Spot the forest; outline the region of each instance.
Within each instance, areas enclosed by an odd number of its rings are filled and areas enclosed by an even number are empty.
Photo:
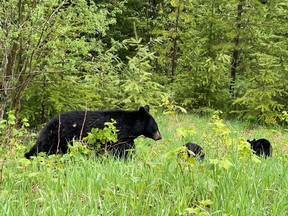
[[[1,71],[0,90],[0,215],[10,216],[55,215],[114,215],[133,216],[137,215],[230,216],[240,215],[288,216],[288,132],[288,0],[8,0],[0,0],[0,47]],[[116,158],[106,147],[122,141],[117,140],[123,132],[127,142],[122,145],[125,158]],[[269,155],[256,154],[261,147],[254,148],[250,143],[255,139],[265,139],[269,146]],[[201,161],[185,147],[188,142],[198,144],[201,149]],[[57,114],[72,110],[74,120],[68,115]],[[59,152],[60,144],[66,142],[65,151]],[[97,121],[104,118],[104,112],[111,122]],[[131,138],[130,134],[133,129],[138,133]],[[91,109],[95,115],[88,120]],[[82,125],[74,119],[84,119]],[[123,123],[123,131],[116,127]],[[54,146],[52,155],[46,156]]]
[[[288,104],[288,48],[288,2],[281,0],[135,0],[47,0],[43,1],[29,0],[1,1],[0,9],[1,75],[1,103],[0,118],[7,118],[7,112],[12,111],[17,120],[28,119],[32,128],[42,124],[58,113],[69,110],[137,109],[141,105],[149,104],[156,109],[168,112],[190,112],[203,114],[221,110],[227,117],[238,118],[250,122],[269,124],[283,123]]]

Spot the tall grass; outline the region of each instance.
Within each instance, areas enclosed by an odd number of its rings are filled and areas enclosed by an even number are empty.
[[[82,155],[78,152],[74,155],[52,156],[45,158],[38,157],[30,162],[22,157],[25,150],[18,146],[8,154],[1,153],[0,164],[1,173],[0,192],[0,215],[7,215],[158,215],[268,215],[288,215],[288,176],[287,167],[288,163],[287,150],[288,135],[283,128],[252,127],[240,122],[227,122],[209,117],[201,117],[194,115],[183,115],[173,116],[157,115],[156,120],[159,126],[163,139],[156,142],[140,137],[136,141],[136,154],[132,160],[120,160]],[[273,144],[273,156],[267,159],[257,158],[245,148],[245,139],[255,138],[267,138]],[[179,158],[177,151],[184,143],[192,141],[198,143],[205,149],[206,155],[203,162]]]

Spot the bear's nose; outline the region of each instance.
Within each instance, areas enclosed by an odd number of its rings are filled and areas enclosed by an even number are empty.
[[[161,135],[159,131],[158,131],[154,134],[153,139],[156,141],[162,139]]]

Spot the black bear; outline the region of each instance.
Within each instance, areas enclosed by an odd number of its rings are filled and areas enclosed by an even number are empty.
[[[31,156],[35,156],[40,152],[45,152],[47,155],[60,153],[63,154],[68,152],[68,143],[75,139],[81,139],[86,136],[88,132],[90,132],[92,128],[104,129],[104,122],[108,122],[112,119],[116,120],[115,127],[119,130],[117,135],[118,139],[118,143],[113,143],[110,148],[111,152],[116,156],[121,157],[126,157],[129,150],[134,151],[134,139],[141,135],[143,135],[154,140],[160,140],[161,136],[156,122],[153,117],[149,113],[149,106],[147,105],[144,107],[140,107],[139,110],[130,111],[120,110],[94,111],[73,111],[61,113],[49,121],[44,127],[40,133],[35,145],[31,149],[31,150],[24,155],[28,160]]]
[[[253,139],[252,141],[248,140],[246,141],[250,143],[251,147],[251,148],[257,156],[265,156],[263,157],[271,156],[272,152],[272,147],[269,141],[265,139],[262,138],[257,140]]]
[[[183,146],[187,146],[185,147],[188,149],[187,153],[188,157],[191,157],[191,152],[190,154],[189,150],[190,152],[191,151],[195,154],[193,155],[192,156],[193,156],[200,159],[202,161],[204,159],[205,155],[203,151],[203,148],[200,146],[194,143],[187,143]]]
[[[267,2],[267,0],[259,0],[262,4],[266,4]]]

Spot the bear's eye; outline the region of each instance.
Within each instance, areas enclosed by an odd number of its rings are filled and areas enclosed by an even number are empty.
[[[154,132],[158,131],[158,129],[155,125],[154,127],[153,125],[152,130]]]

